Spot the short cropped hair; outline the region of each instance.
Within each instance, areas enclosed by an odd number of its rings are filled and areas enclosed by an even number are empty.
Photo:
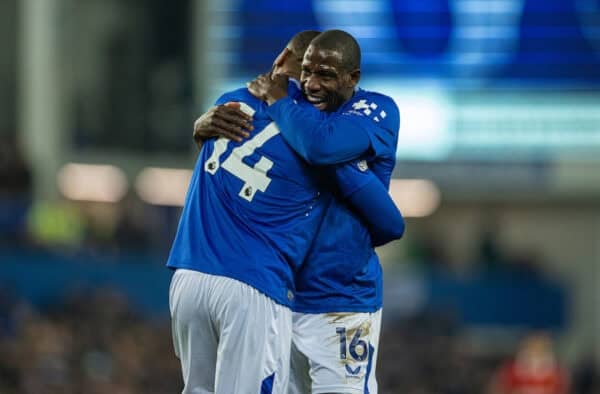
[[[293,36],[291,40],[288,43],[287,47],[294,55],[299,61],[303,61],[302,60],[304,53],[313,39],[321,33],[315,30],[306,30],[300,32]]]
[[[310,44],[321,49],[340,51],[342,58],[342,65],[348,72],[356,69],[360,69],[361,57],[361,50],[359,45],[355,38],[347,32],[340,30],[328,30],[316,36]]]

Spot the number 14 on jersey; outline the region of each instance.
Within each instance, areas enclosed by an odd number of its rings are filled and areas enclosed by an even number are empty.
[[[245,157],[252,155],[256,149],[262,146],[269,140],[280,133],[276,123],[271,122],[262,130],[241,145],[233,149],[229,156],[221,163],[221,157],[226,151],[230,141],[222,137],[215,142],[212,154],[206,161],[204,167],[205,170],[213,176],[221,167],[244,182],[244,183],[238,195],[249,202],[253,200],[254,196],[257,191],[265,192],[270,184],[271,180],[268,176],[268,172],[272,167],[274,163],[269,159],[263,156],[251,167],[242,161]]]

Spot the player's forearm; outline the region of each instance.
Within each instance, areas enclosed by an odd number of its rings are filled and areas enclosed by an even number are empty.
[[[391,198],[387,190],[379,180],[374,178],[367,184],[352,194],[348,199],[351,204],[368,226],[372,241],[375,246],[380,246],[403,236],[405,229],[405,222],[400,212]]]
[[[269,107],[268,112],[279,127],[281,134],[288,144],[302,157],[308,162],[315,165],[328,165],[340,163],[355,159],[367,152],[370,147],[370,141],[367,131],[361,126],[360,122],[353,122],[352,118],[348,116],[329,115],[311,108],[296,104],[290,97],[279,100]]]

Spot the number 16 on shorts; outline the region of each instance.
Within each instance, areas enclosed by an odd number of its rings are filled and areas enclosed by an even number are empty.
[[[368,371],[364,370],[367,366],[367,363],[360,363],[369,359],[369,354],[375,350],[368,344],[369,343],[360,337],[363,335],[363,328],[359,327],[352,330],[348,330],[344,327],[337,327],[336,331],[339,341],[339,356],[346,369],[346,376],[360,378]]]

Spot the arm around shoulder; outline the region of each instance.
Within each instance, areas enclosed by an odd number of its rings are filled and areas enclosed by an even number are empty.
[[[319,111],[307,104],[296,102],[293,98],[288,97],[277,101],[268,107],[268,113],[277,124],[283,137],[294,150],[309,163],[315,165],[328,165],[341,163],[355,159],[368,151],[371,145],[370,138],[364,122],[358,121],[342,114],[330,114]]]

